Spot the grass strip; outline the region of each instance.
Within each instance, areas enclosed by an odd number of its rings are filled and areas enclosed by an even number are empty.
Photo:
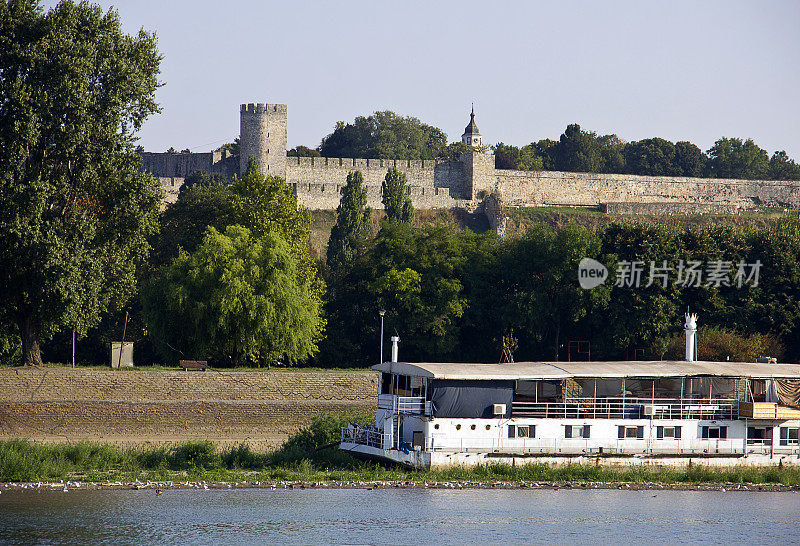
[[[472,467],[455,467],[433,470],[422,470],[382,465],[357,459],[336,448],[317,449],[338,441],[340,428],[348,422],[368,424],[372,418],[362,413],[342,416],[327,415],[319,417],[309,426],[294,434],[278,450],[258,454],[244,444],[220,450],[210,441],[189,441],[171,447],[135,448],[85,442],[44,444],[22,439],[0,441],[0,482],[32,482],[68,479],[95,482],[142,479],[159,480],[273,481],[338,482],[367,481],[450,482],[610,482],[684,484],[779,484],[785,486],[800,486],[800,466],[743,466],[719,468],[698,464],[685,467],[655,466],[618,467],[578,464],[550,465],[539,463],[516,465],[494,463]]]

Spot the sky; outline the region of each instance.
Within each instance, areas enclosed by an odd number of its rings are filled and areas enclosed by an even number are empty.
[[[466,1],[312,1],[93,0],[105,9],[113,6],[120,14],[124,32],[135,33],[141,28],[156,33],[163,58],[157,99],[163,112],[148,119],[139,136],[147,151],[164,151],[171,146],[206,152],[239,136],[239,104],[257,102],[288,104],[288,144],[316,147],[338,122],[386,109],[415,117],[446,132],[450,141],[460,140],[473,102],[484,143],[525,144],[545,138],[557,139],[570,122],[603,135],[613,133],[627,142],[652,137],[690,141],[707,151],[719,137],[751,138],[770,154],[781,149],[800,162],[800,2],[683,1],[655,2],[627,1],[478,2]],[[57,2],[43,1],[45,9]]]

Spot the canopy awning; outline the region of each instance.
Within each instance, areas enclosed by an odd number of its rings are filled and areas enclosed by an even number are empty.
[[[437,379],[480,380],[551,380],[571,378],[645,378],[710,376],[735,377],[755,379],[800,379],[800,365],[794,364],[723,362],[700,361],[696,362],[674,361],[605,361],[601,362],[531,362],[501,363],[425,363],[385,362],[371,367],[377,371]]]

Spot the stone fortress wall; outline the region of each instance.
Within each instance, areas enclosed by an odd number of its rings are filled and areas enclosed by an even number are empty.
[[[239,172],[240,159],[227,151],[216,150],[208,153],[187,153],[169,152],[161,153],[145,152],[141,154],[143,170],[153,174],[159,181],[167,203],[171,203],[177,200],[178,192],[186,177],[191,173],[198,170],[210,173],[216,173],[231,177]]]
[[[416,208],[423,209],[461,207],[473,210],[489,195],[494,195],[501,206],[598,206],[610,212],[631,213],[664,213],[725,212],[762,207],[800,208],[800,182],[714,179],[541,171],[518,171],[495,169],[494,156],[480,153],[464,153],[458,161],[287,157],[287,105],[253,103],[240,106],[241,153],[239,158],[218,156],[219,152],[207,154],[144,154],[143,168],[161,179],[169,199],[174,199],[184,177],[193,170],[199,169],[231,175],[238,163],[238,171],[243,172],[250,157],[255,157],[263,173],[285,178],[297,197],[299,204],[309,209],[331,210],[337,207],[349,171],[359,170],[364,174],[369,206],[381,208],[381,184],[388,168],[395,167],[406,174],[411,198]]]
[[[409,185],[409,192],[415,207],[423,209],[432,208],[452,208],[467,199],[469,189],[464,187],[465,178],[462,163],[457,161],[423,160],[397,160],[303,157],[287,157],[286,179],[294,191],[299,203],[309,209],[335,209],[338,205],[341,191],[350,172],[357,170],[362,173],[367,191],[368,207],[381,208],[381,186],[388,169],[393,167],[406,174]]]

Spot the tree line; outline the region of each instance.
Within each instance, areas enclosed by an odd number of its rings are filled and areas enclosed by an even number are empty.
[[[501,142],[491,147],[497,169],[587,172],[660,176],[785,180],[800,180],[800,166],[783,151],[775,151],[771,156],[751,139],[721,137],[706,153],[689,141],[672,142],[658,137],[626,143],[615,134],[601,135],[583,129],[577,124],[569,124],[558,140],[544,139],[519,147]],[[460,153],[477,150],[461,142],[447,143],[447,135],[440,129],[424,123],[415,117],[398,115],[390,111],[380,111],[368,116],[359,116],[351,123],[338,122],[331,134],[327,135],[316,149],[298,145],[287,153],[292,156],[353,157],[393,159],[444,159],[457,160]]]

